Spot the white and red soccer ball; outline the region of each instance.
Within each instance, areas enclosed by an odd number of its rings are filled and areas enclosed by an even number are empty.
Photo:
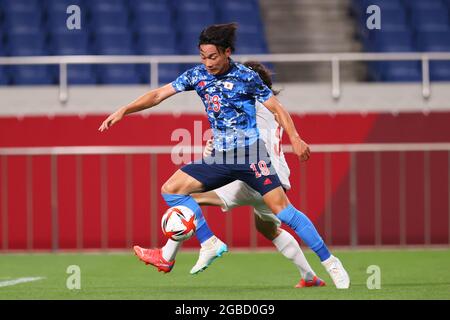
[[[197,226],[197,222],[195,214],[192,210],[185,206],[175,206],[168,209],[164,214],[161,220],[161,225],[163,233],[166,237],[175,241],[184,241],[188,239],[194,235],[196,231]]]

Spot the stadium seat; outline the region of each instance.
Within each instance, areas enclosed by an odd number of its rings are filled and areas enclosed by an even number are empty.
[[[251,12],[251,11],[255,12],[259,10],[259,5],[257,1],[253,0],[248,0],[244,1],[240,0],[229,0],[225,1],[219,0],[214,0],[214,1],[216,8],[220,8],[221,10],[232,11],[232,10],[241,11]]]
[[[137,36],[137,48],[139,54],[148,55],[163,55],[178,54],[176,41],[176,37],[173,33],[167,34],[156,33],[150,32],[140,32]]]
[[[0,67],[0,85],[8,85],[10,81],[9,80],[9,73],[7,71],[7,67],[1,66]]]
[[[178,51],[182,54],[191,55],[195,55],[199,53],[198,45],[199,37],[199,32],[193,32],[189,33],[182,33],[179,35],[178,46]]]
[[[121,11],[100,11],[96,12],[91,12],[91,24],[96,33],[108,33],[125,32],[129,32],[129,16],[127,12]]]
[[[403,0],[404,5],[409,9],[411,10],[432,9],[446,10],[445,3],[441,1],[443,0],[425,0],[427,1],[419,0]]]
[[[133,0],[132,4],[130,7],[130,9],[136,12],[141,11],[149,12],[154,11],[170,10],[171,7],[170,4],[171,3],[166,0]]]
[[[165,34],[174,34],[174,28],[172,14],[168,9],[161,9],[163,10],[145,11],[133,12],[133,25],[135,32],[139,33],[142,32],[149,32]]]
[[[396,61],[394,62],[391,61],[387,62],[380,62],[378,65],[378,74],[380,74],[382,81],[395,82],[406,82],[421,81],[421,71],[419,62],[411,61]]]
[[[137,37],[138,54],[149,55],[174,55],[178,54],[176,39],[175,35],[173,33],[169,34],[164,34],[148,32],[140,32]],[[173,81],[177,76],[179,72],[179,64],[160,64],[158,69],[159,75],[159,83],[167,83]],[[150,83],[150,73],[148,65],[139,65],[138,69],[144,83]]]
[[[40,11],[41,5],[41,1],[39,0],[1,0],[0,5],[6,13],[19,12],[32,12],[36,13],[36,12]]]
[[[71,84],[96,84],[97,82],[96,76],[93,65],[68,65],[68,75],[67,73],[68,79],[68,83]]]
[[[266,53],[267,51],[266,45],[263,38],[260,33],[252,34],[244,33],[240,33],[238,29],[236,45],[236,53],[239,54],[252,54],[250,53],[259,54]]]
[[[5,13],[5,17],[3,25],[4,29],[7,33],[11,35],[20,34],[33,34],[42,33],[42,15],[40,11],[35,12],[19,11],[13,11]]]
[[[46,55],[48,51],[45,44],[45,36],[41,33],[39,34],[27,34],[9,35],[7,38],[7,46],[9,55],[14,56],[42,55]]]
[[[129,64],[116,64],[112,65],[106,64],[108,65],[101,65],[97,67],[98,72],[97,73],[100,84],[138,84],[142,82],[135,65]]]
[[[62,11],[66,12],[66,9],[71,5],[76,5],[80,7],[80,9],[83,9],[85,2],[89,2],[89,0],[44,0],[46,7],[47,12],[50,12],[55,11],[62,12]]]
[[[119,55],[134,54],[135,51],[133,45],[132,37],[129,32],[122,31],[115,33],[106,33],[108,34],[99,33],[95,34],[94,41],[96,46],[96,50],[97,54],[108,55]]]
[[[406,13],[404,9],[394,8],[383,9],[382,18],[382,31],[404,31],[409,30],[409,27],[407,18]],[[365,20],[364,23],[365,26]]]
[[[422,8],[419,10],[411,10],[411,23],[415,30],[420,31],[442,31],[449,30],[450,27],[448,13],[449,12],[435,9],[430,9]]]
[[[416,38],[416,46],[419,51],[450,51],[450,31],[422,31],[417,33]]]
[[[395,31],[375,30],[371,30],[369,34],[368,41],[369,41],[366,45],[366,49],[370,49],[367,51],[380,52],[408,52],[414,50],[412,34],[410,31]]]
[[[175,80],[180,74],[180,64],[159,64],[158,71],[158,81],[160,85],[169,83]],[[150,72],[151,68],[147,65],[139,65],[139,71],[143,84],[150,84]]]
[[[260,33],[264,34],[264,31],[259,14],[255,13],[249,15],[249,13],[237,11],[221,11],[220,21],[221,23],[236,22],[238,23],[238,29],[240,33],[248,33],[253,34]]]
[[[12,80],[12,84],[19,85],[47,85],[56,84],[54,74],[51,67],[47,66],[13,66],[9,68]]]
[[[77,32],[75,33],[69,32],[65,33],[59,33],[51,35],[51,46],[52,54],[59,55],[83,55],[92,54],[89,44],[89,35],[84,32]]]
[[[179,31],[183,33],[196,33],[199,35],[202,30],[209,25],[216,23],[215,18],[213,15],[202,12],[178,11],[177,14],[177,27]]]
[[[91,12],[91,13],[106,12],[125,12],[125,10],[127,10],[126,2],[128,1],[122,0],[97,0],[93,1],[86,1],[86,6],[87,4],[89,8]]]
[[[430,80],[433,81],[450,81],[450,61],[430,61]]]

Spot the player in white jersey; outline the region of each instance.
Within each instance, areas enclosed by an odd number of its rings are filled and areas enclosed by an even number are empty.
[[[296,239],[288,232],[280,228],[281,222],[265,204],[261,195],[242,181],[237,180],[229,184],[211,191],[192,195],[199,205],[220,206],[226,212],[233,208],[249,205],[254,207],[255,221],[256,228],[264,237],[273,242],[276,247],[283,255],[294,263],[300,272],[301,278],[296,287],[324,286],[325,282],[316,276],[306,259]],[[285,159],[281,146],[283,130],[276,120],[272,112],[257,102],[256,107],[257,125],[261,138],[264,142],[267,150],[284,189],[288,191],[291,187],[289,179],[290,170]],[[217,257],[215,250],[208,251],[208,247],[202,247],[198,261],[192,269],[190,274],[195,274],[204,270]],[[270,71],[258,62],[247,62],[243,64],[251,68],[258,73],[265,84],[277,94],[272,88]],[[208,156],[212,151],[212,140],[208,140],[203,156]],[[178,242],[173,245],[178,246]]]

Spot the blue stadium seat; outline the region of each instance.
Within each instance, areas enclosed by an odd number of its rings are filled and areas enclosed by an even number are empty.
[[[260,33],[252,34],[244,33],[240,33],[239,30],[237,34],[236,49],[236,54],[250,54],[252,53],[257,54],[267,53],[267,48],[264,40]]]
[[[214,9],[214,8],[212,0],[172,0],[172,8],[176,8],[176,10],[179,10],[193,12],[202,12],[211,14]]]
[[[233,10],[250,12],[254,12],[259,11],[259,5],[257,1],[253,0],[248,0],[244,1],[240,0],[229,0],[225,1],[219,0],[214,0],[215,7],[221,10],[225,10],[229,11]]]
[[[412,34],[410,31],[394,31],[376,30],[372,30],[369,34],[368,42],[365,48],[372,52],[409,52],[414,50]]]
[[[122,0],[98,0],[92,1],[86,1],[86,6],[87,4],[89,8],[92,13],[105,12],[121,12],[119,11],[126,12],[124,11],[127,10],[126,2],[128,1]]]
[[[141,78],[138,73],[135,65],[127,64],[116,64],[114,65],[100,65],[97,69],[97,73],[100,84],[138,84],[142,82]]]
[[[419,51],[450,51],[450,31],[422,31],[417,33],[416,40],[416,46]]]
[[[3,25],[5,30],[9,34],[33,34],[42,33],[42,15],[40,11],[35,12],[19,11],[14,11],[6,13]]]
[[[389,61],[391,62],[379,62],[378,67],[377,73],[381,76],[379,80],[383,81],[396,82],[404,82],[421,81],[421,71],[419,62],[411,61],[394,61],[396,62]]]
[[[195,32],[199,34],[203,28],[211,24],[216,23],[215,11],[211,0],[173,0],[173,4],[176,9],[176,14],[177,28],[179,32],[188,33]]]
[[[137,34],[137,50],[139,54],[148,55],[173,55],[178,54],[177,47],[176,38],[173,33],[169,34],[165,34],[148,32],[141,32]]]
[[[178,51],[182,54],[191,55],[195,55],[199,53],[198,45],[199,39],[199,32],[193,32],[189,33],[183,33],[179,35],[178,46]]]
[[[406,13],[404,9],[394,8],[386,8],[388,9],[383,9],[382,14],[382,31],[404,31],[409,30],[409,27],[407,18]],[[365,19],[364,21],[364,27],[365,25]]]
[[[133,17],[133,24],[135,32],[149,32],[169,34],[174,33],[174,28],[172,14],[168,9],[163,9],[159,11],[144,11],[134,12]]]
[[[46,55],[48,51],[45,44],[45,39],[43,33],[35,35],[31,34],[21,34],[9,36],[7,38],[7,44],[9,55],[14,56],[42,55]]]
[[[90,49],[89,41],[89,37],[88,33],[84,32],[68,32],[66,33],[59,33],[51,35],[51,48],[52,54],[59,55],[87,55],[93,53]]]
[[[170,3],[166,0],[133,0],[132,4],[130,7],[130,9],[136,12],[141,11],[149,12],[152,11],[159,11],[168,10],[172,7],[170,7]]]
[[[134,54],[135,52],[132,39],[132,35],[128,32],[119,32],[115,33],[106,33],[108,34],[97,33],[95,36],[94,42],[96,46],[96,50],[98,54],[107,55],[121,55]]]
[[[180,74],[180,64],[160,64],[158,68],[158,81],[160,85],[169,83],[175,80]],[[151,68],[147,65],[140,65],[139,68],[139,72],[141,76],[143,83],[148,84],[150,83],[150,72]]]
[[[0,66],[0,85],[8,85],[10,83],[9,74],[6,67],[2,66]]]
[[[41,0],[1,0],[0,5],[6,13],[17,12],[36,12],[40,11],[41,4]]]
[[[230,11],[222,10],[219,18],[219,22],[223,23],[236,22],[238,23],[238,29],[240,33],[250,33],[254,34],[259,32],[264,33],[264,32],[259,14],[259,12],[253,12],[250,14],[249,12],[233,10],[228,10]]]
[[[177,15],[177,27],[180,32],[185,33],[197,33],[198,36],[202,30],[206,27],[216,22],[214,16],[210,15],[206,15],[201,12],[193,12],[179,11]]]
[[[419,10],[411,10],[411,23],[414,28],[419,31],[436,31],[449,30],[450,27],[448,13],[449,12],[435,9],[430,9],[422,8]]]
[[[55,83],[54,74],[54,67],[48,66],[13,66],[9,67],[12,83],[18,85],[38,85],[42,84],[47,85]],[[47,55],[48,53],[44,40],[44,36],[42,34],[38,35],[17,35],[8,38],[9,52],[10,56],[36,56]]]
[[[129,32],[129,16],[127,12],[121,11],[100,11],[91,13],[91,24],[93,29],[98,33],[108,33],[125,32]]]
[[[47,66],[10,66],[10,72],[12,84],[19,85],[47,85],[56,84],[54,74],[51,67]]]
[[[443,0],[425,0],[427,1],[421,0],[403,0],[404,5],[408,8],[412,10],[429,9],[433,9],[446,10],[444,2],[441,1]]]
[[[450,61],[430,61],[430,79],[433,81],[450,81]]]
[[[68,83],[71,84],[96,84],[97,82],[96,76],[93,65],[68,65]]]
[[[72,5],[76,5],[80,7],[82,13],[85,5],[85,1],[88,2],[90,1],[88,0],[44,0],[47,10],[47,12],[62,12],[66,13],[67,8]]]

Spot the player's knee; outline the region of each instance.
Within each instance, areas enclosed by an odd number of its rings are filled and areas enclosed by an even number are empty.
[[[174,184],[170,182],[170,180],[164,183],[161,188],[161,193],[164,194],[177,194],[177,189],[176,189]]]

